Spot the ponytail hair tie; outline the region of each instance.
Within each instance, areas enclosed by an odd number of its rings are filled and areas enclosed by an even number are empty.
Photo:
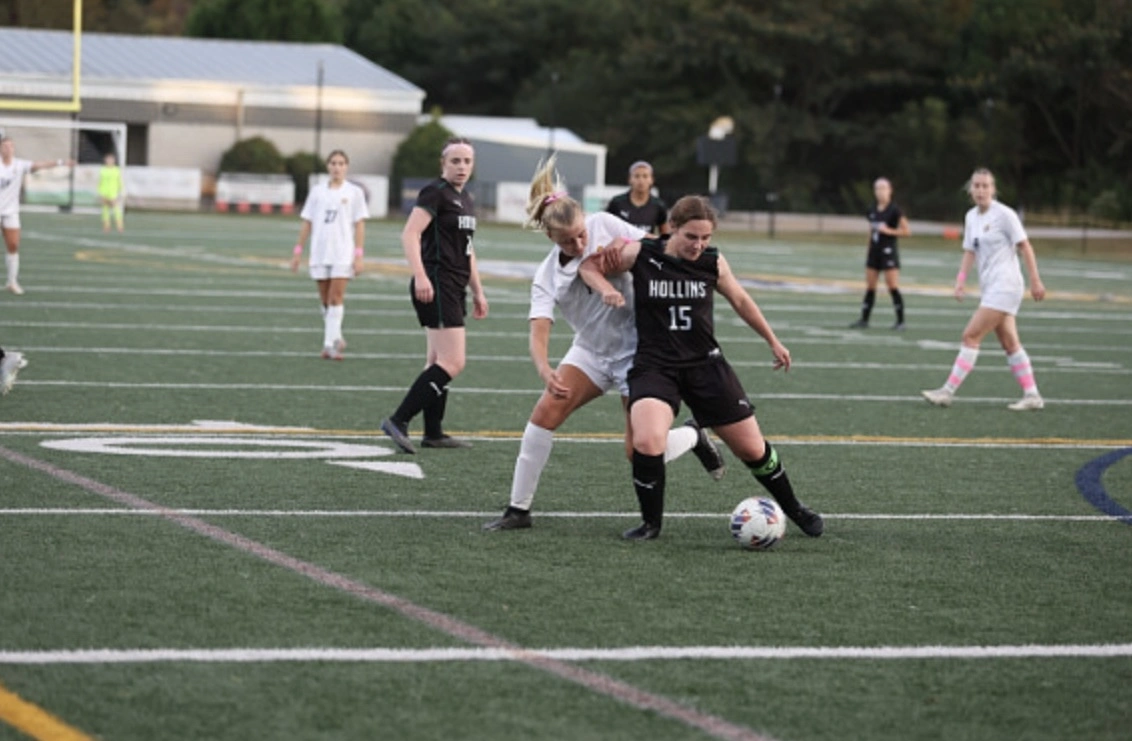
[[[563,198],[567,197],[567,193],[560,191],[556,191],[546,196],[543,200],[543,206],[545,207]]]

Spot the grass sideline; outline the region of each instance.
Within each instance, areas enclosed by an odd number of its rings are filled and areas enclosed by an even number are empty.
[[[484,535],[478,517],[200,515],[203,522],[533,649],[668,647],[1100,646],[1132,643],[1132,529],[1118,521],[1069,520],[1098,514],[1075,489],[1075,471],[1114,446],[1131,441],[1132,307],[1104,296],[1132,300],[1126,263],[1039,256],[1050,290],[1096,299],[1027,302],[1018,321],[1049,408],[1023,416],[1002,408],[1018,390],[991,341],[953,409],[914,403],[918,389],[939,385],[971,306],[931,294],[953,276],[958,246],[909,244],[904,252],[910,330],[890,334],[887,301],[879,299],[874,330],[852,332],[863,251],[853,240],[765,239],[728,232],[715,240],[739,273],[797,279],[752,291],[799,363],[789,375],[770,373],[765,349],[721,308],[718,331],[802,497],[832,515],[1044,515],[1067,519],[902,520],[831,517],[826,537],[808,540],[795,530],[770,554],[743,553],[728,538],[725,513],[757,486],[735,463],[717,485],[689,457],[670,466],[671,509],[702,516],[670,519],[661,539],[643,548],[617,539],[635,505],[618,436],[624,421],[615,398],[599,400],[569,420],[544,475],[531,532]],[[478,434],[474,449],[367,458],[419,464],[424,479],[330,465],[321,458],[239,458],[239,452],[296,452],[295,440],[386,447],[375,428],[420,366],[424,344],[409,311],[394,222],[371,224],[367,256],[374,270],[351,285],[344,328],[351,343],[345,363],[319,361],[320,328],[313,287],[285,270],[296,221],[253,216],[131,214],[126,235],[101,235],[95,219],[28,214],[24,223],[23,297],[0,296],[0,345],[28,352],[31,363],[0,407],[0,446],[166,507],[209,510],[493,512],[505,505],[517,441],[539,388],[526,354],[527,272],[549,247],[542,236],[494,226],[477,232],[477,252],[487,267],[492,317],[469,326],[469,367],[453,385],[449,429]],[[604,738],[695,739],[711,735],[514,661],[87,664],[4,664],[3,653],[83,649],[467,649],[466,642],[155,518],[21,511],[121,507],[41,472],[0,459],[0,685],[92,737],[105,739]],[[1132,711],[1132,658],[1118,656],[1043,658],[694,658],[580,662],[579,666],[767,737],[782,739],[1124,738]],[[212,454],[194,458],[86,453],[43,447],[53,440],[133,437],[136,453],[153,436],[191,435],[211,443],[164,445]],[[1132,455],[1103,472],[1103,485],[1114,500],[1132,508]],[[564,353],[570,336],[558,325],[551,350]],[[603,517],[547,517],[550,512],[594,512]],[[0,721],[0,738],[21,737]]]

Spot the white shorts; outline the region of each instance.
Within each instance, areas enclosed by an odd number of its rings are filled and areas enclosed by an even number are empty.
[[[984,307],[1007,313],[1013,316],[1017,315],[1023,301],[1024,291],[1006,290],[993,290],[983,294],[980,301],[980,307]]]
[[[309,272],[312,279],[318,281],[318,280],[339,279],[343,278],[348,279],[355,277],[354,270],[352,265],[345,265],[337,264],[335,265],[309,265]]]
[[[19,213],[0,214],[0,228],[7,229],[20,229],[21,227]]]
[[[612,360],[598,355],[573,343],[558,365],[571,365],[580,369],[602,392],[616,388],[622,397],[628,397],[629,393],[627,375],[633,363],[633,354]]]

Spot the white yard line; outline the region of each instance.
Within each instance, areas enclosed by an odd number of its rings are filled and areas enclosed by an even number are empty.
[[[447,510],[307,510],[251,509],[169,509],[168,512],[194,517],[339,518],[408,518],[475,519],[498,517],[499,511]],[[926,521],[1082,522],[1119,522],[1119,518],[1101,515],[932,513],[823,513],[823,518],[835,520]],[[159,513],[153,511],[116,508],[0,508],[0,517],[45,516],[153,516]],[[567,511],[536,511],[536,517],[554,519],[632,519],[640,516],[637,512]],[[729,513],[681,512],[666,512],[665,517],[671,519],[710,519],[725,520]]]
[[[898,646],[639,646],[616,648],[553,648],[516,650],[486,647],[476,648],[237,648],[189,649],[171,648],[149,649],[80,649],[74,650],[0,651],[0,665],[96,665],[158,663],[268,663],[291,662],[346,663],[412,663],[514,661],[519,653],[533,657],[568,662],[624,662],[686,660],[883,660],[939,660],[1128,658],[1132,656],[1132,643],[1103,644],[940,645]]]

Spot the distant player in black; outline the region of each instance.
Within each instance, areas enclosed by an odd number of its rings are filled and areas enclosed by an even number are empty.
[[[763,437],[744,389],[715,340],[713,324],[713,293],[718,290],[746,323],[770,345],[775,368],[790,369],[790,352],[781,344],[755,302],[740,285],[725,260],[709,243],[716,224],[716,214],[705,197],[687,196],[675,203],[670,215],[671,237],[622,244],[618,241],[582,265],[581,276],[610,306],[624,305],[624,296],[605,278],[605,274],[632,271],[638,346],[628,378],[633,448],[633,481],[644,522],[623,534],[627,540],[646,540],[658,537],[662,527],[665,486],[664,439],[683,400],[701,426],[712,428],[779,503],[787,515],[808,535],[816,537],[823,532],[823,518],[798,501],[776,451]]]
[[[886,178],[880,178],[874,183],[875,205],[867,214],[870,226],[870,239],[866,267],[866,279],[867,289],[863,300],[860,319],[852,324],[852,328],[867,328],[875,301],[878,275],[883,270],[896,314],[896,322],[891,329],[899,331],[904,330],[904,306],[898,283],[900,265],[896,238],[911,235],[908,222],[899,206],[892,201],[892,185]]]
[[[425,370],[415,380],[397,410],[381,423],[381,428],[406,454],[416,452],[408,436],[408,423],[423,409],[425,429],[421,447],[438,448],[470,447],[468,443],[444,434],[442,427],[449,382],[464,369],[466,358],[465,320],[467,288],[472,288],[473,317],[480,320],[488,315],[488,305],[477,269],[473,243],[476,222],[472,197],[463,190],[474,169],[474,151],[468,139],[454,138],[446,143],[441,156],[441,177],[423,188],[402,232],[402,245],[413,274],[409,289],[420,324],[427,330],[427,354]]]
[[[669,233],[667,208],[662,200],[652,195],[651,191],[654,183],[653,170],[649,162],[639,161],[631,165],[629,178],[630,190],[611,199],[606,210],[627,222],[652,235],[663,235]]]

